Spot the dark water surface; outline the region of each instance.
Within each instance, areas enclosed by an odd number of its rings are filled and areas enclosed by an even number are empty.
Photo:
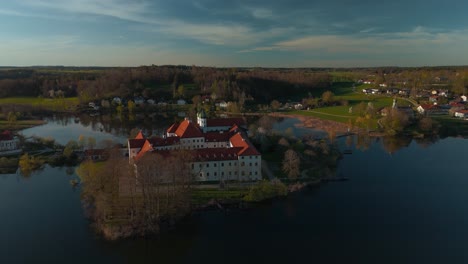
[[[134,239],[118,242],[105,242],[94,235],[83,215],[79,189],[73,190],[68,181],[77,175],[67,175],[65,168],[46,168],[26,179],[18,175],[0,175],[0,263],[283,263],[468,263],[468,175],[467,171],[468,139],[448,138],[424,147],[414,143],[389,155],[382,141],[373,141],[365,151],[345,146],[343,138],[339,143],[342,148],[351,148],[353,154],[344,156],[339,165],[338,172],[350,181],[324,184],[317,188],[293,195],[285,199],[267,203],[248,210],[214,211],[199,213],[180,225],[178,229],[157,239]]]

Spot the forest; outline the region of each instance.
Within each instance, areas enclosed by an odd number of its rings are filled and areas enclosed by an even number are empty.
[[[434,67],[412,68],[389,67],[377,68],[347,68],[343,69],[321,68],[221,68],[190,66],[151,66],[120,68],[78,67],[54,67],[0,68],[0,98],[9,97],[41,97],[45,98],[64,97],[77,97],[83,103],[117,96],[125,98],[140,96],[158,101],[168,101],[181,98],[191,101],[194,96],[207,96],[215,100],[238,101],[243,103],[251,99],[257,103],[268,103],[275,99],[285,101],[312,95],[316,95],[331,87],[334,82],[356,82],[364,80],[371,80],[376,87],[384,83],[390,87],[417,89],[425,89],[434,86],[450,90],[458,94],[464,93],[468,84],[468,67]]]

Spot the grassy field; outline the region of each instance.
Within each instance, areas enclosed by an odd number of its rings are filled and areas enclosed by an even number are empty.
[[[288,112],[291,114],[298,115],[311,116],[323,119],[346,123],[350,120],[354,121],[359,115],[354,112],[350,112],[350,108],[355,106],[363,102],[367,104],[372,103],[375,109],[391,106],[393,98],[382,95],[367,95],[362,93],[362,89],[369,88],[371,85],[360,85],[353,88],[353,83],[345,82],[347,83],[335,83],[330,90],[335,94],[335,100],[340,101],[347,100],[349,105],[343,106],[345,105],[316,108],[308,111],[304,110],[294,111]],[[375,120],[371,120],[371,127],[376,127],[377,121]],[[315,96],[320,96],[319,94]]]

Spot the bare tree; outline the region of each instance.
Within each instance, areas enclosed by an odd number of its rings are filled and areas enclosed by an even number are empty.
[[[285,172],[290,179],[296,179],[300,174],[300,159],[298,155],[294,150],[290,149],[285,152],[284,159],[282,164],[282,168],[283,172]]]

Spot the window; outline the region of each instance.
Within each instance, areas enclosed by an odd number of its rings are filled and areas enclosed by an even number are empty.
[[[252,163],[250,161],[249,166],[252,166]]]
[[[241,164],[241,166],[245,166],[245,162],[241,162],[240,166]]]
[[[243,176],[245,176],[245,172],[243,170],[241,174]]]
[[[255,174],[256,175],[259,173],[256,171]]]
[[[209,167],[209,163],[207,163],[206,165],[207,169]]]
[[[206,176],[209,177],[209,173],[206,173]]]
[[[233,175],[231,174],[233,173],[229,172],[229,176]]]
[[[217,172],[214,172],[214,176],[217,176]]]
[[[221,172],[221,175],[224,176],[224,172]]]
[[[255,162],[255,166],[259,165],[257,164],[259,163]]]
[[[194,168],[194,164],[191,164],[192,171]]]
[[[229,162],[229,166],[231,166],[231,162]]]
[[[202,168],[202,164],[199,164],[199,168],[201,169]]]
[[[217,164],[215,162],[214,167],[217,167]]]
[[[224,167],[224,163],[222,161],[221,166]]]
[[[250,177],[252,174],[252,172],[249,172]]]

